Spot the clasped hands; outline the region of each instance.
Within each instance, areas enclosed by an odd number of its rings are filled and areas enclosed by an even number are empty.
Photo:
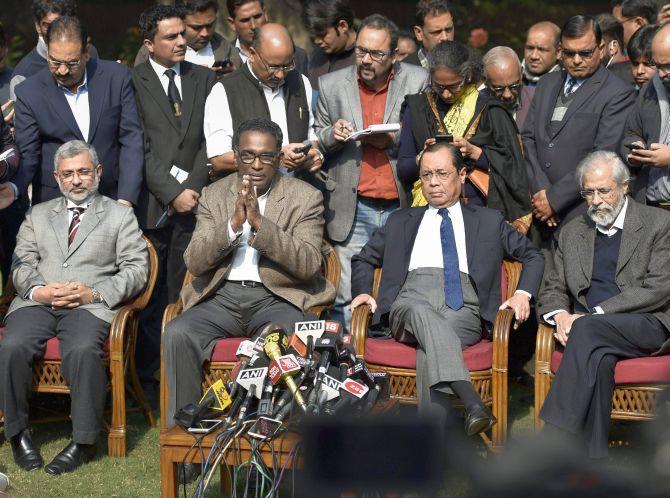
[[[242,177],[242,184],[235,203],[235,211],[230,221],[232,230],[237,233],[241,230],[245,222],[248,222],[254,231],[258,231],[261,224],[261,218],[256,189],[252,184],[249,174]]]
[[[93,299],[93,290],[81,282],[68,282],[62,283],[58,282],[48,284],[42,287],[37,288],[33,291],[32,300],[51,307],[55,309],[66,308],[71,309],[83,305],[92,303]]]
[[[554,336],[564,347],[568,340],[570,331],[574,321],[584,315],[580,314],[571,314],[567,312],[563,311],[553,316],[556,325],[556,329]]]
[[[546,190],[540,190],[533,195],[531,201],[533,214],[537,220],[545,223],[550,227],[556,227],[560,221],[560,219],[554,211],[548,200]]]

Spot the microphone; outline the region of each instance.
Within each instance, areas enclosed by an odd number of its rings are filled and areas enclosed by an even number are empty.
[[[375,381],[375,385],[373,389],[371,389],[367,397],[366,402],[362,410],[363,415],[370,412],[378,399],[388,399],[390,392],[390,375],[386,372],[374,372],[373,377]]]
[[[273,384],[270,382],[266,382],[259,402],[258,411],[258,416],[270,416],[273,410],[272,407],[272,400],[274,388]]]
[[[315,350],[319,352],[320,356],[317,373],[315,378],[313,391],[310,395],[310,404],[315,403],[325,374],[331,362],[331,358],[337,358],[338,349],[337,347],[339,338],[337,334],[328,333],[317,339],[315,343]]]
[[[340,399],[333,408],[333,412],[336,413],[350,404],[360,401],[369,391],[369,387],[351,378],[347,378],[342,384],[340,392]]]
[[[276,402],[274,406],[274,412],[273,416],[275,419],[283,407],[287,405],[292,399],[292,394],[290,390],[286,389],[279,398]],[[304,381],[308,374],[308,370],[303,370],[295,379],[296,385],[300,387]]]
[[[245,397],[240,409],[237,420],[236,425],[237,427],[245,420],[247,412],[253,400],[257,395],[257,389],[255,384],[252,384]],[[258,396],[260,396],[260,392],[258,392]]]
[[[318,392],[316,402],[309,405],[307,413],[313,415],[317,415],[320,413],[322,406],[326,403],[339,397],[340,393],[341,383],[338,378],[341,373],[339,368],[331,366],[328,370],[328,373],[324,375],[321,385],[321,390]]]
[[[236,352],[237,362],[231,373],[231,378],[236,378],[240,370],[244,369],[252,357],[255,353],[255,342],[250,340],[245,340],[240,343]],[[235,397],[238,387],[237,383],[231,383],[230,392],[231,397]]]
[[[265,337],[264,349],[269,358],[276,361],[282,356],[282,351],[285,350],[288,343],[285,332],[279,324],[270,324],[266,327],[272,327],[272,331]],[[296,402],[304,412],[306,408],[305,402],[294,380],[291,376],[286,376],[283,380],[295,399]]]
[[[231,399],[222,380],[220,379],[210,386],[197,404],[193,403],[188,404],[180,409],[174,416],[174,420],[176,424],[184,428],[194,427],[196,423],[212,415],[213,412],[222,412],[232,403]]]
[[[249,363],[245,369],[240,371],[236,380],[236,382],[239,386],[244,388],[247,392],[251,390],[252,386],[254,387],[254,392],[257,398],[260,399],[262,394],[263,387],[268,371],[268,366],[262,366],[263,364],[267,364],[267,359],[260,356],[256,356],[253,362]]]

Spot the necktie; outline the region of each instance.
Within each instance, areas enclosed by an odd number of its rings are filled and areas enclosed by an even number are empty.
[[[73,213],[68,232],[68,246],[71,245],[76,235],[80,222],[80,218],[86,208],[82,207],[76,207],[74,208],[69,208]]]
[[[458,310],[463,307],[463,296],[460,277],[458,256],[452,222],[449,216],[449,211],[445,208],[439,208],[438,213],[442,218],[440,229],[440,235],[442,248],[443,262],[444,280],[445,302],[447,306],[453,310]]]
[[[577,83],[577,81],[571,76],[569,76],[568,79],[565,91],[565,95],[568,96],[575,91]]]
[[[178,89],[174,80],[176,75],[175,71],[171,69],[167,69],[164,74],[168,77],[169,81],[167,94],[175,117],[179,118],[182,114],[182,100]]]

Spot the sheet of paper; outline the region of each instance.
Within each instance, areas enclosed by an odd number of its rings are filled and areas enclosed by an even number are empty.
[[[170,171],[170,175],[174,177],[180,184],[184,182],[188,177],[189,173],[187,171],[183,170],[175,165],[173,165]]]
[[[347,141],[356,139],[361,136],[382,133],[395,132],[399,131],[401,127],[399,123],[389,123],[387,124],[379,124],[371,125],[367,128],[363,130],[353,132],[347,139]]]

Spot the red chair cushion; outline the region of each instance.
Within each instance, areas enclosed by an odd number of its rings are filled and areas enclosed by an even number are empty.
[[[409,369],[416,369],[416,348],[403,344],[391,339],[367,338],[365,345],[365,361],[372,364],[381,365],[391,367]],[[493,343],[487,340],[482,341],[464,350],[463,355],[465,363],[469,371],[488,370],[492,365],[492,361]]]
[[[645,357],[622,360],[617,363],[615,369],[615,384],[670,384],[670,356]],[[558,369],[562,360],[563,353],[559,351],[554,351],[551,361],[551,370],[554,374]]]
[[[53,338],[47,341],[45,353],[42,359],[48,361],[57,361],[61,359],[59,347],[59,342],[58,338]],[[103,345],[103,358],[109,357],[109,339],[107,338]],[[2,340],[3,334],[5,327],[0,327],[0,341]]]
[[[245,337],[237,337],[233,338],[227,338],[219,340],[216,342],[210,361],[217,362],[237,362],[236,352],[239,345],[242,341],[246,339]]]

